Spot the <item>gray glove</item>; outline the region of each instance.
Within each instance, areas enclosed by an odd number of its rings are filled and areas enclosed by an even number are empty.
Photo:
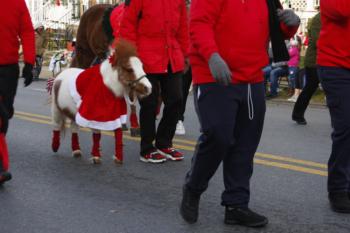
[[[299,26],[300,24],[300,20],[299,16],[296,15],[293,10],[289,9],[281,10],[283,9],[277,9],[277,16],[278,16],[280,21],[284,22],[287,26]]]
[[[212,75],[216,81],[217,82],[219,83],[227,86],[228,85],[231,83],[231,78],[232,74],[228,66],[218,53],[213,53],[210,58],[209,61],[209,67]]]

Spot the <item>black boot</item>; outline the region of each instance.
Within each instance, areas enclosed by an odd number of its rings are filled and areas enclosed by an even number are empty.
[[[183,196],[180,208],[180,213],[184,220],[189,223],[194,223],[197,221],[198,217],[198,211],[199,207],[200,195],[196,194],[193,193],[184,186],[183,189]]]
[[[12,176],[11,173],[7,172],[3,172],[1,173],[0,174],[0,185],[1,185],[7,181],[11,180]]]
[[[350,213],[350,201],[349,194],[346,192],[330,192],[329,195],[329,199],[332,210],[336,212],[343,213]]]
[[[224,222],[227,224],[232,225],[240,225],[250,227],[262,227],[269,223],[267,218],[252,211],[248,208],[234,207],[226,206],[225,213],[225,218]]]
[[[296,122],[297,124],[302,125],[306,125],[307,123],[304,117],[298,117],[294,115],[292,115],[292,120]]]

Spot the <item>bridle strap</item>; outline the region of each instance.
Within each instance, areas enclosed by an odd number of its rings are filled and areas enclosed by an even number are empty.
[[[135,80],[131,81],[128,85],[130,88],[134,87],[136,83],[137,83],[142,80],[142,79],[148,77],[145,75],[147,74],[143,75]]]

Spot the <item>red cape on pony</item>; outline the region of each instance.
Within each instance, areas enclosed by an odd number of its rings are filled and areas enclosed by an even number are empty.
[[[70,84],[70,93],[77,105],[78,109],[75,119],[77,124],[81,126],[101,130],[114,130],[121,127],[121,125],[125,123],[127,119],[127,107],[123,96],[121,97],[116,97],[110,89],[108,89],[104,83],[103,78],[100,71],[101,65],[97,65],[85,70],[77,76],[77,78],[72,78]]]

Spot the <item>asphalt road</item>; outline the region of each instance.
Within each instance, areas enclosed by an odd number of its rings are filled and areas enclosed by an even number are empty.
[[[181,197],[181,188],[185,174],[189,167],[199,126],[190,96],[185,121],[187,136],[176,137],[175,145],[185,153],[185,160],[181,162],[168,162],[160,165],[146,164],[139,161],[139,140],[124,134],[125,161],[123,166],[116,166],[112,160],[114,144],[111,135],[104,135],[102,141],[103,163],[97,166],[91,164],[89,153],[90,149],[90,133],[82,130],[81,143],[84,154],[82,158],[76,159],[71,157],[68,134],[63,142],[59,152],[55,155],[50,148],[51,131],[50,122],[50,110],[44,89],[45,82],[35,82],[30,88],[19,87],[16,102],[16,115],[12,121],[8,136],[9,149],[11,154],[11,170],[13,174],[13,180],[0,189],[0,233],[165,233],[199,232],[204,233],[248,232],[289,233],[350,233],[350,216],[333,213],[329,208],[326,190],[326,163],[331,149],[330,138],[331,129],[328,110],[322,106],[309,109],[306,116],[309,123],[306,127],[297,125],[290,120],[292,105],[268,103],[265,127],[255,162],[255,169],[251,185],[251,208],[269,217],[270,222],[267,227],[260,229],[250,229],[238,226],[227,226],[223,224],[224,209],[220,204],[220,197],[223,187],[221,167],[211,182],[209,188],[201,200],[199,222],[190,226],[182,220],[178,213],[178,207]]]

